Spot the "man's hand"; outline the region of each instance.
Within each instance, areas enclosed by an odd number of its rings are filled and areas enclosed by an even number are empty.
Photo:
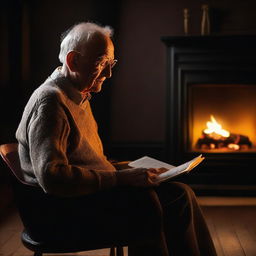
[[[133,168],[131,169],[127,169],[119,171],[116,172],[117,181],[117,185],[124,186],[124,185],[128,186],[145,187],[157,186],[159,184],[156,180],[157,176],[161,173],[167,170],[163,170],[162,168],[158,169],[150,168],[151,169],[141,168]]]

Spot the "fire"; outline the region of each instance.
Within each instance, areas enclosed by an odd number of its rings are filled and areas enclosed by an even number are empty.
[[[241,134],[236,134],[223,129],[221,124],[218,123],[215,119],[213,115],[210,115],[211,121],[206,122],[207,128],[202,131],[202,135],[201,136],[198,140],[196,146],[197,148],[205,150],[221,150],[221,152],[226,151],[230,151],[230,150],[234,151],[243,150],[249,150],[253,145],[248,136]]]
[[[230,143],[229,145],[228,143],[228,147],[229,149],[238,150],[240,149],[240,146],[239,145]]]
[[[214,134],[219,135],[223,137],[227,137],[226,138],[230,136],[230,132],[226,130],[222,129],[222,128],[221,124],[218,123],[213,116],[212,114],[211,117],[211,121],[209,121],[206,123],[207,127],[204,131],[205,134],[209,134],[213,135]]]

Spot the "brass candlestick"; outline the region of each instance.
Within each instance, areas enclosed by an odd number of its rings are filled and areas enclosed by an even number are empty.
[[[202,5],[202,10],[203,14],[202,12],[201,28],[201,35],[209,35],[210,33],[210,27],[209,10],[209,6],[207,4],[203,4],[205,5]]]
[[[188,35],[189,29],[189,17],[190,17],[189,13],[189,9],[188,8],[184,8],[186,9],[183,9],[184,23],[184,31],[185,35]]]

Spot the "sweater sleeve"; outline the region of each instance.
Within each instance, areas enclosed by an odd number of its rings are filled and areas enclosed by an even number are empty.
[[[60,102],[57,97],[46,98],[38,102],[37,106],[34,110],[27,128],[28,140],[31,161],[34,172],[39,184],[46,193],[54,194],[60,196],[75,196],[93,193],[101,189],[108,188],[114,186],[116,182],[116,178],[115,173],[102,170],[100,171],[87,169],[83,166],[75,165],[70,164],[67,157],[68,145],[68,137],[70,133],[70,129],[64,109]]]

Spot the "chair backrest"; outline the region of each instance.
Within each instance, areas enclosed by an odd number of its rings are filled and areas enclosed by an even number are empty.
[[[0,154],[2,158],[8,166],[12,172],[15,177],[16,177],[18,181],[26,185],[30,185],[25,181],[22,170],[20,164],[19,156],[18,151],[18,144],[16,143],[10,143],[12,144],[8,144],[0,145]]]
[[[104,243],[96,241],[95,247],[92,246],[91,243],[86,244],[84,241],[82,243],[78,243],[77,240],[71,241],[67,233],[67,241],[64,243],[62,242],[58,245],[59,240],[55,243],[54,241],[47,244],[49,240],[47,240],[51,230],[47,231],[48,232],[42,231],[40,233],[45,232],[46,237],[46,242],[42,239],[41,243],[34,241],[29,235],[31,230],[33,230],[32,234],[36,237],[36,233],[38,233],[39,229],[36,231],[35,227],[42,227],[43,224],[39,225],[37,221],[41,222],[40,218],[35,218],[35,216],[41,216],[41,210],[46,205],[45,202],[49,200],[49,196],[40,188],[27,183],[24,178],[20,162],[18,151],[18,143],[8,144],[0,145],[0,154],[4,161],[12,172],[19,182],[17,182],[19,188],[16,193],[17,203],[21,219],[25,228],[22,234],[22,241],[25,246],[29,249],[36,252],[34,255],[42,255],[41,252],[49,253],[54,252],[65,252],[63,253],[74,252],[108,247]],[[117,251],[117,255],[123,255],[122,247],[118,247]],[[110,255],[115,255],[112,247],[112,254]],[[35,215],[35,209],[37,210]],[[23,186],[28,185],[30,186]]]

